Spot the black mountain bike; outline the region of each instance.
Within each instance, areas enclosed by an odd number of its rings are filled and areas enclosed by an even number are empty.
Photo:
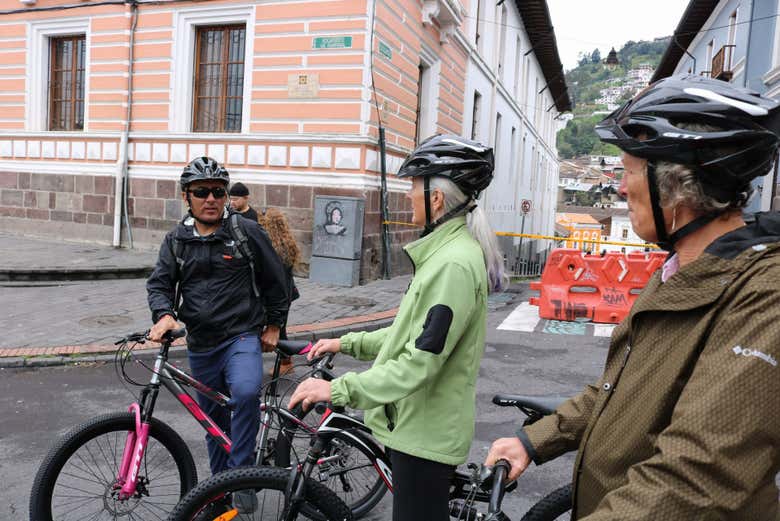
[[[186,495],[171,515],[170,521],[201,521],[203,513],[213,511],[208,507],[218,504],[237,491],[254,490],[267,498],[269,489],[275,492],[276,501],[269,503],[258,502],[255,509],[242,509],[239,504],[221,511],[220,517],[209,517],[208,521],[226,521],[235,518],[244,521],[274,520],[293,521],[301,514],[309,518],[342,519],[343,511],[335,506],[337,498],[329,489],[320,486],[319,469],[331,461],[337,461],[340,456],[330,452],[330,446],[337,440],[350,440],[350,446],[358,450],[371,465],[388,490],[392,490],[392,472],[389,458],[380,444],[371,437],[370,430],[357,418],[327,404],[318,404],[315,408],[321,416],[320,422],[311,438],[312,444],[304,460],[287,471],[265,467],[234,469],[221,473],[201,483]],[[503,483],[507,466],[506,462],[492,468],[471,464],[464,470],[457,470],[453,477],[450,490],[450,514],[453,519],[473,521],[510,521],[501,510],[502,495],[517,488],[517,482]],[[566,485],[554,491],[538,502],[523,516],[522,521],[553,521],[572,509],[571,485]],[[506,395],[496,395],[493,400],[496,405],[517,407],[527,415],[526,424],[531,423],[554,411],[564,399]],[[331,367],[333,353],[327,353],[315,365],[314,376],[320,376]],[[487,503],[487,511],[482,511],[477,507],[477,503]],[[350,469],[350,465],[343,465],[343,469]]]

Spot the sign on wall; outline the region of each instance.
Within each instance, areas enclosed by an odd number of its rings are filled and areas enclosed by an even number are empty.
[[[293,98],[314,98],[318,97],[319,87],[319,74],[290,74],[288,77],[288,97]]]
[[[392,60],[392,49],[388,45],[381,41],[379,41],[378,50],[379,48],[379,53],[387,58],[388,60]]]
[[[314,37],[312,47],[314,49],[323,49],[346,48],[352,48],[352,36],[333,36],[331,37]]]

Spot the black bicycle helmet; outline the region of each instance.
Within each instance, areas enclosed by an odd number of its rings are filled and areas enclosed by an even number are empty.
[[[745,188],[751,180],[768,172],[771,167],[778,144],[778,102],[747,89],[737,87],[727,82],[696,75],[684,74],[663,79],[651,85],[598,124],[595,129],[600,139],[636,156],[651,160],[663,160],[688,166],[697,173],[706,193],[725,203]],[[683,129],[678,125],[688,123],[706,124],[722,130],[710,132]]]
[[[472,211],[476,206],[475,199],[490,183],[493,177],[494,159],[492,148],[484,146],[477,142],[453,135],[434,135],[421,143],[402,164],[397,175],[400,178],[424,177],[425,225],[422,236],[427,235],[438,225],[461,213]],[[430,178],[434,176],[444,177],[452,180],[467,197],[466,201],[452,209],[435,221],[431,222],[430,196]]]
[[[209,157],[204,156],[202,157],[197,157],[184,167],[180,180],[181,190],[186,192],[186,187],[191,183],[198,180],[215,180],[222,181],[226,186],[229,182],[229,174],[227,170],[215,160]]]
[[[454,182],[465,194],[475,198],[489,185],[493,177],[494,159],[492,148],[484,146],[477,142],[461,137],[453,135],[435,135],[422,142],[409,156],[401,166],[397,175],[400,178],[424,176],[439,176],[448,178]]]
[[[649,185],[659,245],[671,251],[675,242],[711,221],[718,214],[701,216],[670,236],[666,233],[655,175],[655,161],[661,160],[688,166],[696,175],[705,193],[722,202],[737,202],[749,192],[751,180],[768,172],[773,164],[778,145],[777,132],[780,128],[780,103],[750,90],[737,87],[727,82],[690,74],[682,74],[659,80],[640,92],[631,100],[596,125],[595,130],[601,140],[615,145],[625,152],[648,160]],[[703,124],[718,128],[717,132],[682,129],[687,124]]]

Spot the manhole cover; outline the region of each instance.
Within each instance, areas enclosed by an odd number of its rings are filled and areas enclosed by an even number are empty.
[[[130,317],[122,315],[98,315],[100,316],[88,317],[80,320],[79,323],[81,326],[88,327],[121,326],[132,324],[132,319]]]
[[[351,296],[344,297],[340,296],[330,296],[323,299],[328,303],[336,305],[347,306],[355,308],[376,306],[377,302],[375,300],[367,298]]]

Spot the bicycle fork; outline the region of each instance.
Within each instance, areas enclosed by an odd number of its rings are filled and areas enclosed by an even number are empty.
[[[119,487],[119,500],[126,500],[132,497],[136,492],[138,481],[138,475],[148,440],[150,423],[141,421],[141,411],[139,403],[134,403],[129,407],[129,411],[134,413],[135,417],[135,430],[128,431],[119,472],[117,478],[117,483],[115,487]]]

